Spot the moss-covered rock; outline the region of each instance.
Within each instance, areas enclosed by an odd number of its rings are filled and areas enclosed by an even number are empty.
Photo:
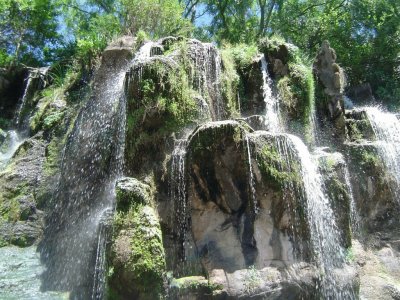
[[[368,140],[372,141],[375,140],[375,135],[373,129],[369,120],[366,114],[366,111],[361,109],[354,109],[346,111],[345,115],[346,129],[346,135],[347,139],[351,142],[363,142],[363,140]]]
[[[41,135],[38,135],[33,138],[27,140],[17,149],[8,165],[0,174],[0,237],[3,241],[20,246],[27,246],[31,245],[41,237],[43,227],[42,212],[38,209],[37,198],[37,191],[41,184],[45,184],[42,180],[43,168],[45,157],[45,144]]]
[[[113,234],[109,256],[109,268],[108,277],[109,295],[111,299],[158,299],[162,297],[165,268],[165,257],[159,220],[156,212],[148,203],[153,202],[150,200],[149,187],[145,184],[140,182],[133,178],[125,178],[117,184],[117,211],[114,218],[113,227]]]
[[[174,279],[170,282],[169,287],[169,299],[173,300],[184,299],[202,300],[211,299],[218,299],[217,295],[222,288],[222,286],[217,284],[213,284],[208,281],[205,277],[199,276],[188,276],[190,277],[185,277]]]
[[[224,119],[237,114],[237,93],[238,77],[230,56],[221,55],[214,45],[203,43],[193,39],[168,39],[168,45],[163,45],[163,40],[152,44],[163,48],[155,53],[150,52],[150,58],[136,62],[129,72],[126,82],[127,108],[127,127],[125,155],[128,168],[134,175],[157,167],[156,161],[162,162],[167,158],[165,154],[172,151],[171,146],[172,142],[171,135],[196,124],[200,121],[210,118],[214,120]]]
[[[398,202],[392,191],[396,184],[395,178],[388,173],[383,162],[379,154],[379,146],[371,142],[366,141],[362,143],[349,143],[345,144],[346,148],[346,156],[349,162],[351,178],[356,206],[362,222],[363,227],[370,232],[391,230],[397,227],[399,223],[398,215],[399,211]]]
[[[131,206],[139,204],[145,205],[149,205],[151,201],[150,188],[148,185],[143,183],[135,178],[126,177],[118,180],[116,186],[116,190],[117,210],[122,211],[127,211]]]
[[[269,39],[264,39],[260,41],[259,46],[260,51],[264,54],[267,60],[269,73],[277,82],[277,88],[281,105],[280,109],[284,121],[292,132],[304,137],[308,142],[312,142],[313,138],[313,120],[315,92],[315,86],[312,71],[310,64],[304,57],[305,57],[298,48],[278,37],[274,36]]]
[[[343,156],[339,153],[328,153],[322,152],[319,157],[319,168],[325,187],[326,192],[330,202],[335,219],[335,222],[339,232],[341,245],[346,248],[351,247],[352,232],[351,231],[351,206],[352,196],[346,181],[346,172],[345,168],[347,168]]]

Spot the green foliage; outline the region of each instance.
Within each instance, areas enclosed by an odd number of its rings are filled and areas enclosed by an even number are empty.
[[[143,145],[155,143],[154,146],[158,143],[160,138],[162,138],[194,121],[197,116],[197,106],[194,100],[195,92],[190,88],[188,76],[184,66],[178,67],[172,67],[161,61],[154,61],[143,70],[142,79],[137,83],[138,93],[133,97],[129,97],[128,102],[128,109],[130,112],[127,117],[127,135],[135,137],[133,145],[128,145],[129,151],[129,156],[134,157]]]
[[[377,154],[370,151],[364,150],[361,153],[361,164],[366,165],[377,167],[381,164],[381,160]]]
[[[186,36],[191,32],[192,28],[190,21],[182,17],[184,8],[177,0],[166,0],[162,1],[156,0],[121,0],[121,14],[123,18],[123,31],[126,33],[135,35],[137,32],[142,31],[147,33],[152,38],[158,38],[170,35],[182,35]]]
[[[245,275],[244,282],[244,288],[246,293],[249,294],[253,294],[263,281],[260,275],[258,270],[256,269],[254,265],[252,265],[245,271],[247,271]]]
[[[223,66],[223,71],[221,77],[221,85],[223,97],[227,107],[230,116],[234,117],[239,115],[237,102],[237,97],[239,86],[240,80],[239,76],[237,72],[237,64],[234,56],[232,52],[232,48],[226,48],[221,51],[222,62]]]
[[[50,0],[0,0],[0,44],[0,66],[8,66],[9,64],[22,63],[33,65],[38,65],[43,60],[44,56],[43,50],[46,46],[53,45],[57,42],[58,38],[57,30],[57,14],[55,2]]]

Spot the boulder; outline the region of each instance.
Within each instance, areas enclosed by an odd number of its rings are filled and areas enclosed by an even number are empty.
[[[111,250],[108,257],[109,263],[109,293],[117,296],[123,299],[161,299],[163,288],[163,278],[165,270],[165,257],[160,226],[158,216],[155,210],[150,206],[145,203],[150,203],[149,194],[149,187],[145,184],[133,178],[124,178],[117,182],[117,198],[118,204],[123,203],[123,211],[117,207],[117,212],[114,218],[113,229],[113,234],[111,244]]]
[[[126,64],[128,60],[132,59],[136,44],[136,38],[131,36],[122,36],[117,39],[108,45],[103,52],[102,57],[102,68],[114,68],[123,64]]]

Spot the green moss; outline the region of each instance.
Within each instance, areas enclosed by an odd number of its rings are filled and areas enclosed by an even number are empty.
[[[199,296],[206,295],[210,295],[222,289],[224,287],[218,284],[212,283],[205,278],[201,276],[187,276],[189,277],[184,277],[176,279],[172,279],[170,284],[170,288],[173,294],[178,297],[183,297],[187,294],[195,293]]]
[[[11,188],[4,188],[5,184],[2,181],[5,179],[1,179],[0,184],[3,188],[0,194],[0,222],[15,222],[20,220],[21,214],[19,200],[22,197],[31,194],[30,187],[23,183]]]
[[[143,73],[140,82],[133,73],[131,79],[132,85],[128,90],[127,136],[130,137],[127,141],[126,150],[127,161],[128,165],[132,162],[139,165],[141,164],[140,160],[153,151],[152,149],[158,149],[163,139],[172,133],[180,130],[189,124],[194,123],[198,116],[197,104],[194,100],[197,94],[189,85],[189,79],[184,64],[178,67],[169,65],[161,60],[155,60],[150,64],[143,68]]]
[[[282,191],[286,183],[293,182],[297,182],[301,181],[300,170],[298,165],[294,161],[289,165],[287,161],[284,160],[276,150],[274,146],[267,144],[257,151],[257,162],[259,167],[262,174],[266,179],[277,191]]]
[[[313,113],[315,109],[315,84],[312,69],[312,62],[309,58],[304,56],[302,52],[296,47],[286,42],[278,36],[274,36],[270,38],[261,40],[259,45],[260,51],[266,54],[268,58],[277,58],[281,60],[283,64],[288,65],[288,75],[278,78],[277,87],[285,110],[289,118],[289,126],[297,133],[303,135],[308,142],[313,141]],[[299,123],[302,128],[297,129]]]
[[[60,122],[63,118],[65,114],[65,112],[63,111],[55,111],[53,112],[52,112],[44,118],[43,122],[44,128],[45,129],[49,129],[53,127]]]
[[[221,85],[223,97],[225,103],[230,117],[238,117],[240,114],[238,108],[238,104],[237,97],[239,86],[239,82],[240,78],[236,70],[238,65],[235,57],[233,53],[233,48],[229,48],[221,51],[221,55],[223,67],[223,71],[221,77]]]
[[[5,240],[1,237],[0,238],[0,248],[3,247],[10,245],[9,244],[9,242]]]
[[[361,153],[361,164],[366,165],[364,166],[378,167],[382,167],[383,165],[381,160],[377,153],[365,150],[362,150]]]
[[[132,206],[128,212],[117,212],[114,219],[114,230],[116,234],[113,239],[129,238],[129,257],[123,265],[113,265],[113,272],[109,273],[111,282],[115,281],[118,282],[118,276],[129,274],[130,283],[135,292],[141,295],[139,298],[152,299],[159,299],[163,290],[163,278],[165,271],[165,256],[162,242],[161,231],[156,215],[151,207],[138,203]],[[113,290],[118,290],[125,289],[125,287],[117,287],[113,286]]]
[[[127,177],[118,180],[116,187],[116,191],[117,209],[120,211],[125,211],[129,210],[129,208],[138,204],[147,205],[151,204],[151,188],[147,185],[134,178]]]

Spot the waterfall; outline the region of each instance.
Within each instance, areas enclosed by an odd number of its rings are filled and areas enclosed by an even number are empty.
[[[245,150],[246,148],[248,162],[249,168],[249,184],[251,195],[251,199],[253,207],[254,213],[257,214],[259,209],[257,203],[255,185],[254,175],[253,171],[252,162],[251,151],[250,147],[249,138],[247,134],[245,137],[246,141],[246,145]]]
[[[109,239],[111,231],[111,222],[113,214],[113,210],[107,207],[102,213],[100,217],[97,244],[96,257],[94,273],[93,280],[92,299],[104,299],[105,290],[104,289],[106,282],[106,278],[105,274],[106,268],[106,255],[107,243]]]
[[[0,170],[4,168],[12,157],[16,151],[19,147],[25,140],[16,130],[11,130],[7,132],[7,136],[5,142],[4,140],[5,145],[3,144],[1,145],[0,154]]]
[[[303,198],[305,202],[307,217],[310,229],[311,239],[311,244],[317,265],[322,271],[320,292],[324,299],[350,299],[354,298],[352,291],[340,290],[336,281],[337,281],[333,273],[334,269],[342,266],[344,262],[344,252],[339,242],[339,232],[334,220],[334,215],[328,199],[325,193],[322,179],[314,159],[303,142],[298,137],[287,134],[287,144],[284,148],[289,149],[289,152],[294,152],[296,158],[300,164],[300,173],[302,178],[303,192]],[[281,155],[287,155],[285,150]],[[291,156],[286,159],[290,160]]]
[[[400,185],[400,122],[395,114],[383,111],[377,107],[366,107],[365,110],[377,140],[378,151],[388,171],[394,178],[396,182],[396,186],[393,191],[397,199],[399,199]]]
[[[350,175],[348,166],[346,162],[343,157],[342,163],[343,161],[344,165],[344,177],[346,186],[349,193],[350,201],[350,209],[351,227],[353,234],[355,233],[359,233],[360,227],[360,216],[359,216],[354,197],[352,185],[350,179]]]
[[[27,118],[23,119],[23,113],[25,109],[28,102],[33,95],[35,91],[37,91],[45,87],[47,82],[46,81],[46,77],[50,67],[40,67],[42,68],[30,69],[28,72],[28,77],[27,77],[22,98],[19,100],[15,114],[13,122],[16,129],[17,128],[23,132],[28,131],[28,126],[27,122],[28,122]],[[24,133],[25,135],[28,133]]]
[[[185,164],[186,156],[186,148],[188,144],[188,139],[180,139],[175,141],[174,149],[172,155],[171,164],[170,195],[173,202],[174,207],[175,207],[177,230],[179,241],[181,244],[181,258],[184,262],[185,258],[185,245],[187,226],[187,207],[186,174]]]
[[[272,85],[272,81],[269,75],[267,62],[264,54],[261,58],[261,69],[263,81],[263,96],[265,104],[265,115],[267,124],[265,124],[270,132],[282,132],[282,127],[281,122],[279,116],[279,99],[273,93],[272,88],[271,90]]]
[[[16,113],[14,117],[14,123],[17,128],[20,124],[21,120],[21,115],[24,108],[26,104],[30,88],[33,81],[32,74],[29,72],[27,81],[25,87],[23,95],[19,102],[18,107],[16,111]]]
[[[194,74],[191,74],[192,78],[193,87],[198,90],[203,97],[209,99],[210,103],[209,107],[211,115],[213,121],[222,120],[225,116],[224,108],[221,90],[221,69],[222,63],[220,54],[213,44],[209,43],[205,43],[203,44],[196,40],[191,40],[192,51],[194,52],[194,58],[192,57],[194,65]]]
[[[108,212],[113,210],[115,199],[114,188],[116,179],[122,175],[125,139],[126,107],[126,101],[124,91],[124,83],[127,71],[132,64],[139,63],[150,55],[149,45],[145,44],[133,60],[122,55],[118,56],[118,60],[111,64],[103,63],[95,77],[93,94],[79,114],[72,132],[69,137],[65,146],[58,189],[55,196],[57,203],[51,215],[46,221],[45,236],[41,245],[42,258],[48,267],[44,275],[44,288],[72,291],[72,296],[81,299],[100,299],[104,296],[105,268],[105,250],[109,232],[107,218]]]

